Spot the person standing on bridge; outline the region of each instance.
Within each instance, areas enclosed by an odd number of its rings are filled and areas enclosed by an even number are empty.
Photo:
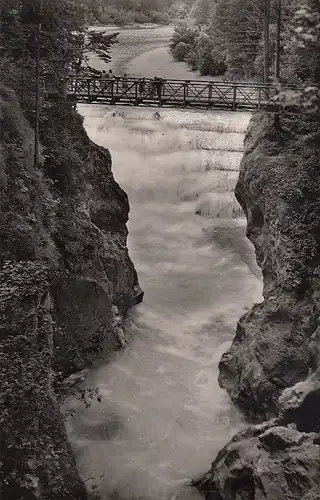
[[[122,81],[122,90],[125,91],[128,89],[128,80],[126,72],[123,76]]]
[[[108,78],[108,76],[105,70],[103,70],[100,77],[100,89],[103,90],[106,88],[106,81]]]
[[[109,80],[108,87],[109,91],[112,92],[112,88],[114,79],[114,75],[112,70],[110,69],[107,75],[107,79]]]
[[[152,80],[150,80],[149,85],[149,94],[150,98],[153,98],[154,96],[155,91],[156,87],[156,83],[157,77],[153,77],[155,78]]]
[[[156,78],[156,82],[155,82],[157,93],[158,99],[160,100],[162,96],[163,80],[160,78]]]

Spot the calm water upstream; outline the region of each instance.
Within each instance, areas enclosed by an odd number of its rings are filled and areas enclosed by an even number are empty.
[[[90,105],[80,107],[80,112],[85,118],[85,126],[91,138],[112,151],[114,177],[129,195],[131,208],[129,226],[129,250],[138,272],[141,285],[145,292],[145,301],[135,309],[128,327],[131,342],[128,348],[114,359],[91,372],[86,383],[88,387],[99,387],[104,399],[86,410],[75,402],[69,402],[76,410],[75,418],[69,420],[69,433],[76,451],[80,471],[84,478],[104,476],[91,482],[101,485],[99,490],[103,499],[140,500],[184,500],[199,499],[199,494],[188,487],[190,479],[207,470],[217,451],[243,424],[241,416],[217,383],[219,358],[230,344],[238,318],[253,302],[261,300],[261,280],[255,264],[253,250],[245,238],[245,219],[238,216],[238,206],[233,193],[240,161],[244,132],[250,118],[248,114],[160,110],[161,120],[154,116],[155,109],[111,108]]]

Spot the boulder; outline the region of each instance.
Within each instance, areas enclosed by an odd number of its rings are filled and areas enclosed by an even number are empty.
[[[241,432],[232,439],[219,453],[212,465],[211,470],[198,480],[194,481],[192,485],[198,488],[203,493],[206,500],[314,500],[319,499],[320,487],[320,446],[314,443],[315,433],[303,433],[288,427],[277,425],[265,430],[258,426],[252,427]]]

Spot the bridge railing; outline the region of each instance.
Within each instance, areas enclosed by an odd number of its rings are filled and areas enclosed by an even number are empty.
[[[209,81],[165,79],[156,81],[152,79],[128,78],[116,77],[110,80],[97,78],[83,77],[70,77],[67,82],[67,95],[80,102],[104,102],[110,104],[115,104],[119,103],[137,105],[142,104],[149,105],[156,104],[160,106],[170,105],[185,106],[221,107],[233,110],[240,109],[264,109],[271,106],[276,109],[278,105],[276,100],[277,90],[273,85],[247,82],[221,81],[207,80]]]

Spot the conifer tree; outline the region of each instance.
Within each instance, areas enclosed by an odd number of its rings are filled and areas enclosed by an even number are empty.
[[[111,59],[111,49],[116,40],[118,33],[112,33],[89,31],[85,24],[88,18],[88,4],[74,0],[43,0],[43,6],[42,15],[40,20],[40,0],[26,0],[22,2],[15,0],[4,0],[0,14],[0,69],[3,65],[3,72],[6,82],[21,94],[21,86],[26,80],[31,91],[34,80],[34,68],[36,56],[37,43],[40,43],[41,74],[47,85],[59,92],[63,91],[62,83],[70,72],[79,72],[83,66],[88,66],[88,53],[93,52],[106,63]],[[41,31],[39,40],[36,33],[39,21],[41,21]],[[20,76],[24,72],[24,79]]]

